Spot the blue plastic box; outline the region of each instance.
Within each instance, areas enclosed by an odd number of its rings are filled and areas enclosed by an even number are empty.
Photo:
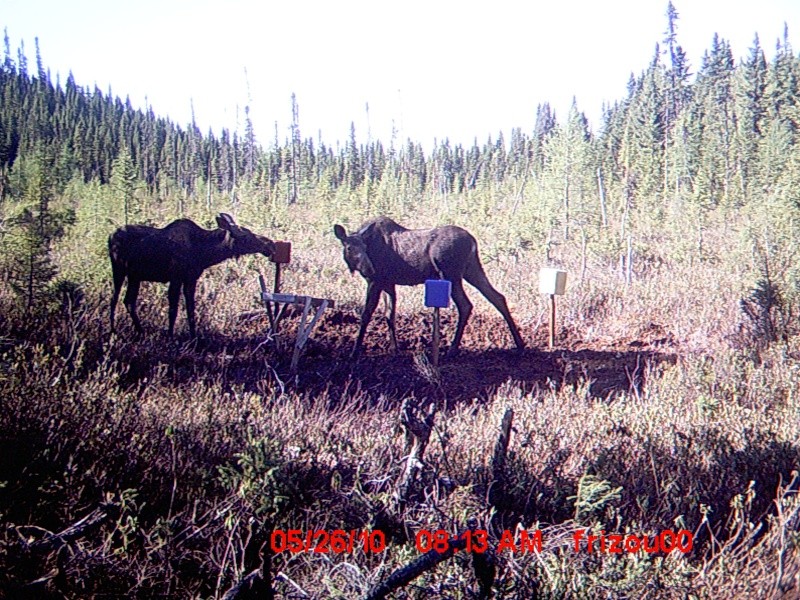
[[[425,307],[448,308],[451,292],[451,282],[448,280],[425,280]]]

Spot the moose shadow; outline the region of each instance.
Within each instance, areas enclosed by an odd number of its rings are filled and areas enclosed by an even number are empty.
[[[589,348],[572,333],[553,350],[548,350],[544,328],[526,332],[533,343],[523,351],[501,346],[511,343],[500,319],[479,316],[465,333],[463,348],[455,357],[445,358],[449,345],[442,344],[439,370],[431,368],[429,335],[425,321],[427,315],[397,315],[400,349],[396,354],[387,349],[388,325],[376,319],[365,340],[363,354],[355,360],[350,354],[360,325],[357,308],[343,307],[325,314],[305,347],[297,375],[289,371],[298,318],[290,313],[282,324],[279,339],[269,335],[267,315],[240,324],[234,337],[229,332],[203,331],[198,338],[146,340],[125,345],[119,357],[130,367],[123,378],[123,386],[151,378],[154,370],[167,367],[171,381],[178,384],[207,379],[263,395],[273,395],[277,391],[315,397],[321,394],[344,401],[355,392],[373,404],[406,397],[444,400],[450,408],[464,402],[487,401],[506,385],[528,393],[572,387],[594,399],[611,400],[617,395],[643,392],[648,378],[664,366],[676,363],[677,355],[665,348],[635,342],[608,348]],[[453,324],[446,318],[443,324],[446,341]]]
[[[307,358],[306,367],[299,379],[300,386],[307,389],[324,385],[328,391],[339,382],[350,387],[356,381],[362,392],[377,399],[388,396],[400,398],[408,396],[442,398],[451,406],[464,402],[488,400],[507,384],[528,394],[539,390],[559,390],[567,386],[583,390],[591,398],[609,400],[621,393],[639,393],[644,389],[648,376],[662,364],[674,364],[677,355],[652,351],[557,350],[552,352],[532,349],[519,353],[507,350],[490,349],[483,351],[462,351],[458,356],[440,364],[438,372],[420,354],[382,355],[364,357],[354,364],[342,356],[332,367],[329,361],[317,362],[313,356]]]
[[[547,349],[544,328],[532,332],[533,345],[523,351],[497,347],[505,341],[500,319],[477,318],[474,329],[467,328],[463,349],[454,357],[444,357],[449,347],[443,343],[439,368],[434,370],[430,362],[430,346],[425,325],[426,315],[398,315],[398,328],[401,332],[401,350],[396,354],[387,349],[388,328],[386,323],[375,322],[365,341],[365,352],[359,359],[351,359],[350,352],[359,321],[357,311],[344,309],[326,316],[307,345],[296,381],[298,388],[312,393],[323,389],[330,393],[339,389],[356,389],[376,401],[389,397],[443,398],[450,407],[463,402],[487,400],[503,387],[509,385],[526,393],[542,390],[559,390],[568,385],[595,399],[608,400],[622,393],[640,393],[646,385],[647,378],[664,366],[676,363],[677,354],[638,341],[614,348],[585,348],[573,338],[552,350]],[[288,356],[273,355],[278,372],[286,369]]]

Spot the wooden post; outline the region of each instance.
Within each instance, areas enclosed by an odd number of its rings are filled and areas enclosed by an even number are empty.
[[[439,307],[434,307],[433,316],[433,326],[432,349],[432,363],[434,367],[438,369],[440,336],[440,311]]]
[[[269,315],[272,330],[275,335],[277,335],[280,318],[280,314],[282,307],[281,308],[277,302],[273,304],[267,303],[267,311]],[[280,293],[281,273],[281,263],[277,262],[275,265],[274,286],[273,293]]]
[[[275,318],[276,318],[272,308],[271,303],[265,301],[266,310],[270,323],[270,330],[275,334],[277,329],[276,325],[277,325]],[[263,294],[267,293],[267,289],[265,281],[263,274],[259,271],[258,278],[263,300]],[[277,314],[277,305],[275,311]]]
[[[452,287],[450,281],[446,280],[425,280],[425,306],[433,308],[432,366],[438,370],[440,335],[440,308],[446,308],[449,304],[450,296]]]
[[[276,266],[274,286],[274,293],[280,293],[281,277],[281,265],[290,263],[291,257],[291,243],[283,241],[275,241],[275,252],[273,253],[272,260]]]
[[[275,263],[275,269],[274,286],[273,293],[280,293],[281,277],[281,263]]]
[[[282,264],[288,264],[291,259],[291,243],[284,241],[275,241],[275,250],[270,260],[275,264],[275,272],[273,289],[273,293],[277,294],[281,293],[281,276]],[[277,334],[277,325],[284,307],[280,307],[276,302],[273,308],[268,305],[268,311],[272,311],[274,318],[273,331]]]
[[[549,295],[550,312],[549,327],[549,347],[552,351],[555,345],[556,317],[556,295],[562,295],[565,293],[567,273],[558,269],[552,268],[543,268],[540,272],[540,285],[539,287],[540,293]]]

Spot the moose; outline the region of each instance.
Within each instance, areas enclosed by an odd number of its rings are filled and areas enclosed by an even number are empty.
[[[139,334],[144,331],[135,310],[141,281],[169,283],[168,291],[169,313],[169,336],[173,335],[181,291],[183,291],[190,334],[193,338],[196,332],[195,313],[195,293],[197,280],[207,268],[231,258],[258,253],[270,258],[276,249],[273,241],[236,224],[231,216],[221,212],[216,218],[218,229],[205,230],[189,219],[178,219],[162,228],[140,225],[129,225],[119,228],[109,237],[108,246],[112,269],[114,290],[110,306],[111,331],[114,331],[115,310],[123,282],[128,280],[124,303]]]
[[[354,234],[348,235],[341,225],[334,225],[334,233],[343,245],[344,259],[353,275],[357,270],[367,281],[366,299],[362,314],[359,333],[352,354],[356,357],[361,350],[365,332],[383,291],[388,297],[390,342],[392,351],[398,352],[395,325],[396,285],[414,286],[424,283],[426,279],[440,278],[451,281],[453,299],[459,314],[457,328],[447,356],[457,355],[464,330],[473,308],[463,288],[463,279],[479,290],[490,303],[501,313],[508,325],[518,350],[524,349],[524,342],[508,308],[505,297],[494,288],[487,278],[479,258],[476,240],[467,230],[451,225],[429,229],[409,230],[387,217],[379,217],[366,223]]]

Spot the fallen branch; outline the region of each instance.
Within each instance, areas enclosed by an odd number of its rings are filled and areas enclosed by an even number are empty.
[[[365,600],[383,600],[392,592],[406,585],[425,572],[431,570],[440,563],[452,557],[456,551],[463,551],[466,547],[468,536],[462,534],[449,540],[447,549],[443,551],[431,550],[425,553],[407,565],[396,570],[384,581],[374,586],[370,590],[365,597]],[[489,598],[491,594],[491,587],[494,581],[495,571],[493,550],[489,548],[485,553],[472,553],[473,566],[480,589],[480,598]],[[477,521],[470,519],[469,530],[473,532],[477,525]]]
[[[364,600],[383,600],[389,594],[395,590],[406,585],[423,573],[434,568],[439,563],[453,556],[456,549],[463,550],[466,545],[466,539],[458,538],[450,541],[449,549],[441,553],[435,550],[430,550],[407,565],[396,570],[384,581],[373,587],[368,593]]]
[[[86,536],[101,527],[105,522],[117,518],[120,513],[119,505],[112,503],[105,503],[72,525],[58,533],[53,533],[35,526],[23,526],[17,527],[17,531],[30,551],[37,552],[47,552],[59,548],[64,545]],[[44,533],[43,538],[30,542],[26,539],[33,533]]]

